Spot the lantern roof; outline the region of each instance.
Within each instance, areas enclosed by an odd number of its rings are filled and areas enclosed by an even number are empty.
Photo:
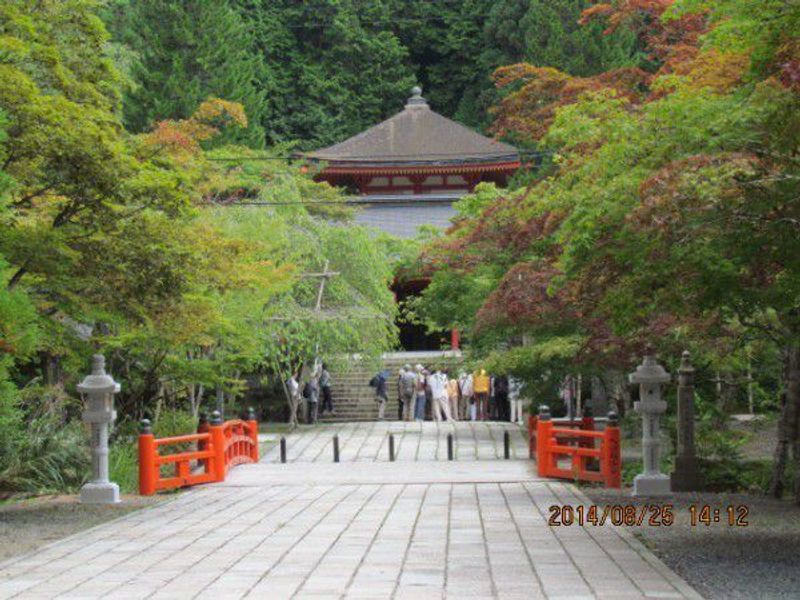
[[[637,366],[636,370],[629,375],[629,381],[634,384],[648,384],[665,383],[671,380],[670,374],[656,361],[655,357],[651,355],[645,356],[641,365]]]
[[[103,356],[99,354],[92,355],[92,370],[91,374],[86,376],[81,383],[76,386],[79,393],[109,393],[118,392],[120,388],[119,384],[109,375],[105,372],[105,360]]]

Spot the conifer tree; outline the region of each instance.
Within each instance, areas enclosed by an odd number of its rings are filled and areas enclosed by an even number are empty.
[[[339,141],[364,129],[400,110],[412,87],[416,82],[406,49],[391,29],[393,13],[377,2],[317,0],[311,5],[288,0],[235,0],[234,4],[254,33],[257,51],[268,67],[262,72],[261,86],[266,92],[271,119],[265,125],[268,139],[274,142],[296,140],[302,148],[314,148]]]
[[[115,37],[130,48],[135,57],[130,72],[132,87],[124,100],[124,119],[127,127],[136,133],[148,129],[155,120],[188,118],[204,100],[212,96],[243,104],[249,120],[247,129],[230,130],[214,141],[216,145],[239,141],[255,148],[264,145],[263,121],[265,111],[264,92],[257,83],[263,78],[263,61],[252,50],[251,36],[239,14],[224,0],[135,0],[122,6],[121,18],[112,19],[111,26],[120,28]]]

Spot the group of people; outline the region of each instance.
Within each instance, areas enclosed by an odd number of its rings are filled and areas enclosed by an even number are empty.
[[[439,367],[429,369],[419,364],[413,368],[407,363],[400,370],[397,380],[397,392],[400,401],[398,419],[424,421],[429,414],[434,421],[481,420],[500,420],[523,423],[522,382],[516,378],[503,375],[491,376],[483,369],[470,373],[462,372],[451,375],[448,369]],[[388,400],[388,372],[382,371],[369,382],[376,389],[376,400],[379,404],[378,417],[384,420],[386,404]]]
[[[306,407],[305,422],[311,424],[316,422],[319,414],[323,414],[327,411],[334,414],[331,386],[331,376],[327,364],[315,365],[301,391],[299,382],[300,374],[293,374],[286,383],[296,418],[297,412],[301,410],[304,400]],[[322,398],[321,413],[319,405],[320,394]]]
[[[423,421],[427,418],[436,421],[450,421],[467,420],[476,421],[497,420],[523,423],[522,381],[507,375],[491,376],[483,368],[471,373],[463,371],[456,374],[443,367],[427,368],[419,363],[413,368],[407,363],[401,368],[396,381],[399,401],[398,419]],[[295,413],[295,421],[305,403],[304,421],[309,424],[315,423],[320,415],[327,411],[335,415],[331,390],[331,375],[325,363],[315,365],[301,389],[300,374],[293,374],[286,383]],[[375,397],[378,404],[378,418],[383,420],[389,398],[390,372],[385,370],[374,376],[369,383],[375,390]]]

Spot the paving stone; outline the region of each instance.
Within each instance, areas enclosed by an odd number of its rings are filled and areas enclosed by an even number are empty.
[[[549,504],[589,502],[571,485],[538,479],[529,460],[502,460],[502,430],[511,430],[513,456],[527,457],[525,432],[516,426],[490,423],[370,423],[330,425],[287,436],[291,464],[278,464],[272,451],[262,464],[236,467],[226,482],[187,491],[172,502],[122,518],[0,565],[0,599],[9,598],[242,598],[350,598],[357,599],[594,598],[699,598],[694,591],[626,532],[612,527],[550,528],[545,521]],[[335,431],[340,437],[343,463],[330,463],[330,439]],[[395,431],[398,461],[385,462],[387,432]],[[458,461],[446,461],[446,433],[454,433]]]

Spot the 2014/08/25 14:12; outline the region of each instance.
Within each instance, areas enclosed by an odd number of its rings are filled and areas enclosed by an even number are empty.
[[[709,526],[716,523],[721,523],[723,514],[725,517],[725,522],[730,526],[745,527],[749,525],[747,519],[749,512],[749,508],[745,505],[740,505],[736,506],[730,505],[724,508],[724,512],[719,508],[714,508],[709,505],[689,505],[690,517],[690,525],[695,526],[702,525]]]

